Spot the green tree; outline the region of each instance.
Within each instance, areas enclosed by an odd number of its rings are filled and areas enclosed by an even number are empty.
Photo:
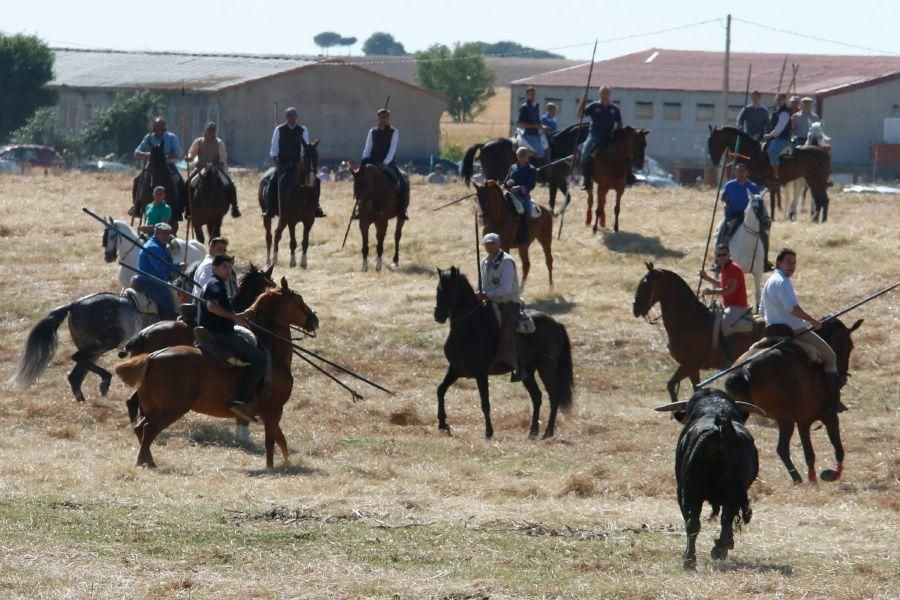
[[[10,36],[0,33],[0,141],[7,139],[11,132],[25,124],[38,108],[54,104],[57,96],[47,85],[53,79],[53,68],[54,56],[46,44],[36,37],[19,34]]]
[[[117,94],[109,107],[97,111],[95,115],[86,125],[82,133],[86,149],[90,154],[100,156],[110,153],[123,157],[130,157],[138,143],[149,130],[149,124],[152,114],[158,114],[163,105],[162,97],[147,91],[141,91],[130,95],[123,93]]]
[[[352,36],[350,37],[341,37],[336,45],[347,47],[348,55],[350,54],[350,47],[357,43],[358,39]]]
[[[22,144],[35,144],[53,147],[58,151],[73,156],[81,156],[83,151],[83,141],[80,135],[64,133],[58,126],[58,109],[53,106],[38,108],[30,119],[21,127],[12,132],[10,138],[13,143]]]
[[[402,43],[396,41],[391,34],[383,32],[375,32],[363,43],[362,50],[365,55],[386,55],[399,56],[408,55]]]
[[[489,56],[523,57],[541,59],[550,58],[563,59],[562,55],[556,54],[542,50],[539,50],[510,41],[500,41],[493,43],[475,42],[481,45],[483,54]]]
[[[326,55],[328,50],[328,49],[336,45],[339,45],[341,40],[343,39],[341,35],[335,32],[327,31],[315,35],[313,39],[315,44],[321,48]]]
[[[456,122],[471,120],[484,109],[486,100],[494,95],[493,84],[495,80],[494,72],[487,66],[478,43],[457,44],[451,49],[444,45],[436,44],[424,51],[416,53],[417,58],[415,80],[420,86],[443,94],[448,97],[449,103],[447,111]]]

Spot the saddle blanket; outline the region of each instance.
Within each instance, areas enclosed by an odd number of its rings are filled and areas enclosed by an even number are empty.
[[[752,313],[748,311],[737,320],[732,326],[732,333],[752,333],[755,329],[756,324],[760,323],[764,323],[764,317],[752,315]],[[721,329],[721,321],[723,317],[722,306],[717,304],[716,306],[713,330],[712,347],[714,349],[718,347]]]
[[[249,364],[235,356],[228,348],[217,342],[215,335],[211,333],[203,327],[194,327],[195,342],[194,345],[204,354],[213,358],[224,367],[244,367]],[[239,325],[235,325],[235,332],[255,347],[258,347],[258,342],[254,334],[249,330]]]
[[[519,316],[516,329],[517,333],[526,335],[534,333],[536,328],[533,318],[534,311],[521,308],[524,304],[520,302]],[[490,303],[498,326],[501,325],[501,315],[499,306],[494,303]]]
[[[821,355],[815,347],[799,340],[794,339],[782,348],[791,349],[797,351],[801,351],[810,362],[816,364],[822,364],[823,362]],[[787,338],[776,336],[766,336],[749,347],[748,351],[758,351],[772,346]]]

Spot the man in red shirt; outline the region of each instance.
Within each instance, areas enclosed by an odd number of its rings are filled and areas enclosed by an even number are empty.
[[[709,276],[704,270],[699,273],[701,278],[717,286],[703,290],[703,295],[721,295],[724,308],[721,324],[723,353],[730,364],[734,360],[732,340],[732,326],[749,311],[747,297],[744,273],[740,266],[731,259],[729,248],[726,244],[718,244],[716,248],[715,258],[719,272],[720,280],[718,281]]]

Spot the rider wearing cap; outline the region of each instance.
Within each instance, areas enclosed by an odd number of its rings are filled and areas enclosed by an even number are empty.
[[[189,179],[191,192],[198,187],[201,170],[208,165],[213,165],[217,167],[218,176],[225,189],[231,205],[231,214],[233,218],[239,218],[241,214],[237,203],[236,188],[227,171],[227,151],[224,141],[217,136],[217,125],[213,120],[206,124],[203,136],[197,138],[192,142],[185,159],[189,163],[196,158],[197,164]]]
[[[514,208],[520,216],[520,221],[518,229],[517,242],[523,243],[527,241],[528,227],[528,219],[532,217],[532,204],[531,193],[537,183],[537,170],[529,161],[530,149],[523,146],[516,149],[516,163],[511,166],[505,179],[502,184],[505,189],[509,190],[510,197]]]
[[[408,180],[395,161],[399,138],[399,131],[391,126],[390,120],[391,112],[385,108],[380,108],[376,114],[378,122],[377,127],[369,130],[363,151],[360,169],[364,168],[367,164],[373,164],[383,167],[399,186],[400,190],[400,206],[398,218],[404,220],[408,219],[408,211],[410,191]]]
[[[801,99],[801,109],[792,115],[791,120],[791,132],[793,145],[797,146],[801,146],[806,144],[809,134],[811,125],[816,122],[820,121],[820,117],[812,110],[814,99],[808,96]]]
[[[168,223],[162,222],[155,226],[153,237],[144,244],[138,256],[137,269],[164,281],[171,281],[178,271],[184,271],[184,263],[176,267],[167,246],[172,238],[172,228]],[[139,274],[135,276],[147,295],[157,304],[160,320],[173,320],[177,317],[174,298],[168,287],[150,277]]]
[[[520,366],[516,346],[516,333],[519,311],[519,287],[515,260],[501,248],[501,239],[497,233],[489,233],[482,238],[487,255],[481,264],[481,288],[476,294],[479,300],[487,300],[493,303],[500,309],[500,336],[494,362],[504,364],[513,370],[513,381],[520,381],[524,374]]]

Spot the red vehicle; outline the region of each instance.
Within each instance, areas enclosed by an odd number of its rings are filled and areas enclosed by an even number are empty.
[[[65,164],[64,159],[53,148],[44,146],[27,144],[20,145],[8,145],[0,147],[0,159],[12,161],[24,166],[41,167],[47,168],[56,167],[63,167]]]

